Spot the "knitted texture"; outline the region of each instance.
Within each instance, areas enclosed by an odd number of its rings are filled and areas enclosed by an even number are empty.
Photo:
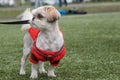
[[[34,43],[33,42],[33,46],[31,50],[31,55],[29,59],[31,63],[32,62],[34,64],[38,64],[39,61],[44,61],[42,62],[47,61],[48,61],[52,64],[50,65],[57,66],[59,63],[60,59],[61,59],[65,56],[66,50],[65,46],[63,45],[61,49],[59,51],[55,51],[49,52],[45,50],[40,49],[39,47],[39,50],[36,46],[36,41],[35,41],[37,37],[39,32],[41,31],[35,28],[31,27],[28,31]]]

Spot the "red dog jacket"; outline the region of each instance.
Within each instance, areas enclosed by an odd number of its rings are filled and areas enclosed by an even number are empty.
[[[34,43],[33,44],[31,52],[31,55],[29,59],[30,61],[31,62],[35,64],[38,64],[39,60],[45,62],[43,61],[48,61],[52,64],[50,65],[57,66],[59,64],[60,58],[61,60],[64,56],[66,52],[66,49],[64,45],[63,45],[59,51],[56,51],[50,52],[40,49],[39,50],[36,46],[36,39],[38,35],[38,32],[39,34],[40,30],[36,29],[32,27],[28,30],[28,31],[30,35],[33,40]]]

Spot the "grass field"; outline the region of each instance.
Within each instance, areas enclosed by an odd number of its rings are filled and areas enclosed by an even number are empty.
[[[84,15],[66,16],[62,17],[60,21],[59,22],[61,27],[64,32],[65,37],[65,41],[67,49],[67,54],[61,62],[61,64],[57,67],[55,72],[57,76],[56,78],[48,78],[47,75],[39,75],[39,79],[37,80],[120,80],[120,14],[119,12],[117,13],[92,14]],[[31,62],[27,61],[26,69],[27,73],[25,76],[20,76],[19,73],[20,63],[20,59],[22,55],[23,40],[24,32],[20,31],[20,25],[0,25],[0,80],[30,80],[29,78],[31,70],[30,69],[30,63]],[[44,67],[48,68],[47,66]],[[48,63],[45,64],[48,65]]]

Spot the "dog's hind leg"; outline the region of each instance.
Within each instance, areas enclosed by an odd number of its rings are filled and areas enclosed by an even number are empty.
[[[21,66],[20,71],[20,75],[25,75],[25,67],[26,61],[29,55],[31,50],[32,42],[31,38],[29,34],[26,34],[24,37],[24,44],[23,51],[23,55],[21,59]]]
[[[39,62],[39,66],[40,64],[39,69],[40,74],[42,74],[47,73],[47,72],[44,67],[44,62],[40,61]]]

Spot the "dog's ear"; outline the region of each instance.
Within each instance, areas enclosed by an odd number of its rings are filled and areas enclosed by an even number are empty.
[[[46,7],[45,10],[47,13],[47,21],[51,23],[56,21],[57,20],[61,17],[60,13],[57,11],[58,10],[53,7]]]

